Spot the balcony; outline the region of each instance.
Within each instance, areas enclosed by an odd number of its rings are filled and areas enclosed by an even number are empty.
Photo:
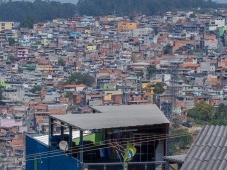
[[[129,106],[125,105],[123,106],[92,106],[92,114],[81,114],[51,115],[49,118],[49,135],[40,136],[26,137],[26,169],[32,169],[34,166],[34,160],[38,158],[38,166],[43,170],[61,170],[67,167],[67,169],[84,170],[121,170],[125,169],[132,170],[164,170],[166,166],[163,157],[167,155],[168,146],[167,145],[167,139],[169,122],[161,111],[154,105],[145,105],[141,106],[133,105]],[[127,150],[128,144],[129,142],[132,149],[136,150],[130,158],[127,158]],[[59,146],[59,144],[64,141],[67,144],[65,148]],[[130,160],[127,165],[123,163],[124,158]],[[42,152],[46,152],[45,156],[37,154]]]
[[[124,170],[124,169],[126,166],[128,170],[164,170],[165,166],[166,166],[166,162],[164,161],[156,161],[154,162],[130,162],[126,164],[120,162],[114,163],[85,163],[84,166],[84,170]]]

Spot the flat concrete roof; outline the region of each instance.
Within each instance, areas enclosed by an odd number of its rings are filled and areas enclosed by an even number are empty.
[[[168,120],[163,113],[156,105],[151,104],[147,104],[145,105],[132,105],[110,106],[97,106],[91,107],[95,110],[99,112],[99,113],[74,114],[60,115],[51,115],[49,116],[53,118],[77,128],[84,130],[105,129],[114,128],[127,127],[131,127],[149,125],[165,124],[169,124]]]

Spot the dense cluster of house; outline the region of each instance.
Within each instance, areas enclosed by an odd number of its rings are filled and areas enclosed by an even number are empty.
[[[3,94],[0,103],[0,167],[7,167],[11,169],[21,169],[24,165],[25,144],[24,137],[25,133],[48,133],[48,114],[74,114],[90,112],[90,106],[156,103],[165,114],[176,113],[181,114],[194,107],[197,102],[204,101],[214,106],[227,102],[227,11],[222,8],[205,13],[187,11],[167,12],[161,16],[148,16],[140,15],[133,18],[126,17],[107,16],[103,17],[79,16],[68,19],[56,19],[52,21],[34,24],[33,29],[19,28],[15,22],[0,22],[0,83]],[[95,78],[94,84],[90,86],[84,84],[72,83],[68,84],[63,82],[74,72],[79,72],[83,74],[89,74]],[[158,93],[155,89],[158,82],[165,90]],[[155,68],[153,73],[149,72],[149,67]],[[38,87],[42,87],[37,91],[31,90]]]

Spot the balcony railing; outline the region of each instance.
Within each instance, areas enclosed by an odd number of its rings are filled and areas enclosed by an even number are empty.
[[[131,162],[127,163],[127,169],[130,170],[164,170],[166,165],[166,162],[164,161],[155,161],[153,162]],[[120,162],[116,162],[112,163],[84,163],[84,170],[124,170],[124,163]]]

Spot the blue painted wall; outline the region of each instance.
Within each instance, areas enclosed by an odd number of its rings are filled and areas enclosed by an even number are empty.
[[[51,148],[52,154],[43,153],[43,155],[38,154],[44,152],[48,152],[48,146],[36,140],[30,136],[27,135],[26,138],[26,170],[79,170],[78,166],[79,164],[78,160],[75,159],[70,156],[68,156],[62,152],[59,152],[60,150]],[[35,164],[37,164],[37,169],[35,168]],[[52,152],[55,151],[55,153]]]

